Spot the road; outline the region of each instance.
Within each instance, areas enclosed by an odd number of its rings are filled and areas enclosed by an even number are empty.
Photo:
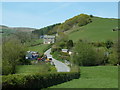
[[[70,67],[69,67],[65,64],[57,60],[52,57],[52,61],[53,61],[57,70],[57,72],[70,72]],[[44,54],[48,56],[46,57],[51,56],[50,51],[51,53],[51,48],[47,50]]]

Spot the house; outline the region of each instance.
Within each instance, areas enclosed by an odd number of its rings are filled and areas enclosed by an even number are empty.
[[[62,49],[62,52],[68,53],[68,49]]]
[[[25,59],[33,60],[38,58],[39,56],[38,52],[32,51],[27,51],[27,53]]]
[[[55,42],[55,36],[49,35],[44,35],[43,40],[43,44],[50,44]]]

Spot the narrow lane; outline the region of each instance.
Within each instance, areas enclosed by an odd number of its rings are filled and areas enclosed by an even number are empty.
[[[54,63],[57,70],[57,72],[70,72],[70,67],[69,67],[65,64],[53,58],[52,59],[52,60]],[[48,56],[47,57],[51,55],[50,52],[51,52],[51,48],[47,50],[44,54]]]

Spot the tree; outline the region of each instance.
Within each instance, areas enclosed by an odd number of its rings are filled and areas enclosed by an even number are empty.
[[[96,65],[96,53],[92,46],[86,43],[82,43],[78,42],[75,46],[74,51],[74,55],[73,53],[72,59],[73,63],[83,66],[89,66]]]
[[[91,18],[95,16],[91,15],[90,15]]]
[[[24,63],[23,62],[19,60],[25,60],[25,56],[27,49],[25,46],[26,45],[21,44],[21,43],[18,39],[14,38],[10,38],[8,39],[3,42],[2,48],[3,52],[2,59],[3,66],[2,64],[3,68],[2,66],[3,71],[2,69],[2,74],[14,74],[16,70],[16,65],[20,63]]]
[[[103,60],[103,53],[100,52],[100,53],[96,51],[94,47],[91,45],[87,43],[83,42],[80,42],[76,43],[76,44],[73,50],[74,51],[72,57],[72,62],[81,66],[92,66],[101,64],[101,63]]]
[[[74,45],[72,40],[67,41],[67,45],[66,43],[68,49],[72,48],[73,46]]]

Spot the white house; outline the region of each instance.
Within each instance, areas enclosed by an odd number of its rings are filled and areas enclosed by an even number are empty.
[[[43,40],[43,44],[50,44],[55,42],[55,36],[48,35],[44,35]]]
[[[62,49],[62,52],[68,53],[68,49]]]

